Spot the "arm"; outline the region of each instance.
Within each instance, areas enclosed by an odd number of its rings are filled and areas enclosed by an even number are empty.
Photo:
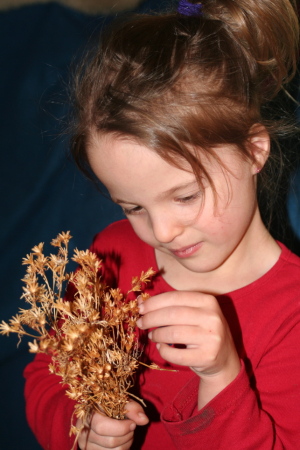
[[[58,376],[50,374],[48,367],[51,360],[49,356],[42,354],[38,354],[35,358],[33,362],[26,367],[24,374],[26,380],[25,389],[26,412],[28,423],[36,437],[42,448],[52,450],[62,450],[71,449],[74,441],[74,434],[72,438],[69,435],[74,407],[74,402],[65,395],[65,390],[61,384]]]
[[[71,450],[75,439],[75,435],[69,436],[70,429],[72,421],[80,429],[81,421],[73,417],[74,402],[68,398],[58,376],[49,374],[48,366],[51,359],[46,355],[39,354],[32,363],[28,365],[24,373],[26,380],[25,394],[27,407],[27,416],[28,422],[42,448],[49,450]],[[99,450],[106,448],[125,450],[129,449],[133,440],[134,430],[137,425],[144,425],[149,422],[140,404],[131,400],[128,405],[127,420],[118,421],[95,413],[91,422],[80,435],[78,442],[79,447],[86,450],[99,448]]]
[[[144,304],[140,302],[140,313],[145,315],[137,323],[143,329],[156,328],[149,333],[149,338],[157,343],[157,347],[162,357],[167,361],[172,363],[190,367],[202,380],[198,392],[198,409],[202,408],[233,381],[239,373],[241,365],[229,327],[214,296],[198,293],[177,291],[161,294],[153,297]],[[175,344],[183,345],[185,349],[179,348]]]
[[[38,354],[32,363],[27,366],[24,373],[26,379],[25,390],[27,418],[30,426],[37,439],[43,448],[50,450],[66,450],[71,449],[74,441],[74,435],[70,438],[69,433],[72,421],[74,426],[76,422],[76,417],[72,417],[74,409],[74,402],[67,397],[65,393],[65,389],[60,383],[60,377],[50,374],[48,367],[51,361],[50,357],[44,354]],[[101,255],[106,256],[105,261],[105,279],[110,286],[118,286],[118,264],[118,254],[115,254],[110,244],[115,241],[115,234],[104,230],[97,238],[91,249],[98,253],[101,249]],[[74,292],[70,285],[66,294],[66,299],[72,301]],[[132,271],[125,273],[124,278],[130,287]],[[136,423],[141,424],[141,420],[137,420]],[[123,291],[126,291],[126,285]]]
[[[173,402],[165,407],[162,413],[162,420],[174,443],[176,449],[199,449],[199,441],[204,448],[257,449],[262,450],[297,449],[300,441],[299,421],[300,417],[299,405],[300,399],[300,389],[299,385],[300,373],[299,359],[300,355],[300,320],[299,313],[294,312],[285,321],[281,315],[280,326],[269,324],[266,329],[267,320],[258,335],[251,344],[258,356],[252,359],[252,369],[242,361],[241,369],[237,376],[205,405],[198,408],[198,396],[201,391],[202,376],[197,375],[179,392]],[[160,306],[149,303],[155,298],[146,300],[142,327],[157,326],[158,316],[149,315],[151,308],[153,313],[156,309],[167,307],[162,296],[158,296]],[[165,322],[164,328],[159,328],[159,335],[152,333],[152,338],[159,341],[161,333],[175,326]],[[172,353],[163,344],[160,348],[165,349],[164,358],[170,358]],[[182,319],[182,311],[176,315]],[[171,342],[168,334],[166,342]]]

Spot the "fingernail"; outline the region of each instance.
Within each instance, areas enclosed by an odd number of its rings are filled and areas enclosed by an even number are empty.
[[[130,426],[130,430],[133,431],[135,430],[136,426],[135,422],[134,424],[133,422]]]
[[[138,305],[140,315],[141,314],[143,314],[144,310],[144,304],[142,303]]]
[[[144,420],[148,418],[147,417],[144,413],[140,412],[138,414],[139,418]]]
[[[143,324],[142,318],[139,318],[136,323],[139,328],[142,328]]]
[[[152,332],[149,332],[148,336],[150,340],[151,338],[152,340]]]

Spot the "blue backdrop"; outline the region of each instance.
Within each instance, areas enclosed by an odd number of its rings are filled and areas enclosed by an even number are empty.
[[[0,167],[1,191],[0,202],[1,224],[0,242],[1,270],[0,319],[7,321],[24,305],[20,298],[22,291],[21,279],[25,268],[21,264],[22,258],[39,242],[49,243],[59,232],[69,230],[73,236],[71,248],[87,249],[94,235],[109,223],[122,217],[120,210],[98,192],[93,185],[82,176],[68,157],[68,136],[60,134],[64,127],[64,120],[67,109],[66,85],[68,81],[70,62],[79,57],[91,35],[99,30],[112,17],[100,16],[89,16],[54,3],[47,4],[28,6],[0,13],[0,99],[1,111],[0,116],[1,156]],[[0,448],[7,450],[36,450],[40,448],[26,423],[23,396],[23,368],[32,359],[25,339],[17,349],[17,336],[0,337]],[[145,1],[137,10],[142,11],[159,8],[160,1]],[[46,251],[50,250],[46,244]]]
[[[22,293],[21,279],[24,274],[24,268],[21,264],[22,258],[39,242],[49,243],[59,232],[69,230],[73,236],[71,248],[87,249],[94,235],[109,223],[122,217],[119,209],[97,191],[94,186],[82,176],[68,157],[68,136],[60,134],[64,127],[64,119],[67,112],[66,85],[68,81],[70,63],[75,58],[79,58],[90,36],[100,30],[111,17],[103,16],[89,16],[54,3],[28,6],[0,13],[0,112],[1,157],[0,166],[1,191],[0,202],[1,225],[0,242],[1,269],[0,274],[0,320],[9,320],[24,303],[19,300]],[[24,384],[22,373],[26,364],[32,359],[25,339],[17,349],[17,336],[5,337],[0,336],[0,448],[7,450],[36,450],[40,449],[26,422],[24,410],[23,388]],[[293,225],[297,234],[300,212],[298,200],[300,183],[297,178],[296,187],[291,193],[288,203]],[[168,3],[158,0],[147,0],[139,7],[138,11],[156,10]],[[50,250],[46,244],[46,251]]]

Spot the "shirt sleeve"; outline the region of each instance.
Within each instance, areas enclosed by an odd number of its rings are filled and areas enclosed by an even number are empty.
[[[75,439],[75,435],[70,436],[71,424],[75,425],[77,419],[74,413],[75,402],[68,398],[65,392],[67,387],[62,385],[60,377],[49,372],[49,365],[52,361],[51,356],[44,354],[37,354],[32,362],[25,368],[24,375],[26,381],[25,386],[26,414],[28,423],[33,432],[43,449],[52,450],[68,450],[72,448]],[[118,267],[115,261],[112,242],[113,242],[113,235],[110,231],[111,227],[109,227],[96,236],[90,250],[98,253],[102,250],[105,267],[105,274],[102,274],[103,278],[108,285],[112,286],[117,285],[118,271]],[[68,301],[73,301],[75,290],[73,285],[69,284],[65,297]]]
[[[28,422],[39,443],[43,449],[52,450],[62,450],[71,449],[75,439],[75,435],[69,436],[72,421],[75,426],[76,418],[73,414],[75,403],[65,395],[65,387],[61,385],[61,380],[59,376],[50,374],[48,367],[51,361],[51,357],[43,354],[38,354],[32,362],[25,368],[24,375],[26,380],[25,389],[26,413]]]

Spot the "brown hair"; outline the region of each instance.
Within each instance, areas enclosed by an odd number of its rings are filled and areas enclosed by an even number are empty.
[[[295,74],[298,54],[298,22],[293,1],[285,0],[203,0],[202,5],[202,14],[190,17],[174,12],[155,15],[138,15],[116,23],[101,36],[101,41],[93,55],[78,71],[75,83],[75,103],[76,109],[75,130],[71,145],[73,157],[82,171],[89,172],[86,146],[92,132],[107,133],[131,137],[155,151],[167,161],[179,165],[183,158],[189,162],[199,180],[201,174],[211,181],[201,162],[201,154],[204,150],[215,157],[213,148],[225,143],[235,145],[244,157],[252,157],[246,144],[252,126],[257,123],[263,124],[272,136],[279,125],[265,120],[262,113],[263,109]],[[202,149],[197,155],[190,151],[190,147]]]

